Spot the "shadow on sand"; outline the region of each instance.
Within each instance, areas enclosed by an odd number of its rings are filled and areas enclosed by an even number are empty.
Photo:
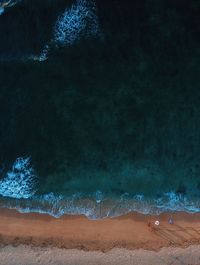
[[[179,225],[173,224],[171,225],[166,225],[168,226],[161,225],[160,227],[156,228],[153,229],[156,235],[160,237],[166,241],[171,245],[175,246],[179,246],[182,242],[182,244],[196,240],[200,240],[200,228],[188,227],[184,227]],[[173,254],[173,255],[170,256],[171,260],[171,262],[165,263],[164,259],[162,262],[164,262],[162,264],[176,265],[180,264],[183,265],[187,265],[189,264],[184,262],[184,257],[178,257]]]

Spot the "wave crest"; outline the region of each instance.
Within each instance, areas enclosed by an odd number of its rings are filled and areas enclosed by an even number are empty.
[[[0,195],[4,196],[5,197],[18,198],[22,198],[26,199],[29,198],[34,195],[35,191],[34,189],[35,177],[34,171],[32,167],[31,166],[29,157],[25,158],[17,158],[13,165],[11,170],[7,173],[4,179],[0,181]]]
[[[97,35],[99,31],[99,25],[97,16],[96,11],[96,5],[94,0],[77,0],[75,4],[73,4],[71,8],[66,10],[65,11],[58,19],[55,26],[54,31],[54,39],[56,43],[64,45],[72,45],[78,40],[83,37],[85,38],[89,38]]]
[[[119,197],[111,197],[99,191],[97,191],[90,194],[85,195],[82,193],[76,193],[69,196],[57,195],[52,193],[41,195],[35,195],[28,199],[0,199],[0,207],[4,207],[17,210],[23,213],[28,213],[32,212],[48,214],[57,218],[58,218],[65,214],[72,215],[84,215],[90,219],[96,220],[97,219],[109,218],[124,215],[130,212],[138,212],[144,214],[158,215],[164,212],[175,211],[183,211],[193,213],[200,212],[200,200],[189,199],[185,196],[172,192],[164,193],[159,199],[151,198],[153,199],[148,198],[141,194],[134,195],[134,196],[127,193],[123,194]]]
[[[19,1],[20,3],[20,0],[0,0],[0,15],[3,14],[6,8],[16,5]]]

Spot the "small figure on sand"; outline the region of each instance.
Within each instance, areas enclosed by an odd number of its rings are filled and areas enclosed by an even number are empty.
[[[153,226],[151,221],[147,221],[149,222],[147,224],[151,232],[152,231],[155,229],[154,226]]]
[[[168,220],[168,223],[172,225],[173,224],[173,220],[171,216]]]

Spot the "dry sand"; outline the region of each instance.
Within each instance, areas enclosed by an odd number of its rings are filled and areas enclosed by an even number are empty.
[[[4,265],[59,264],[59,265],[66,264],[75,265],[88,264],[121,264],[142,264],[154,265],[175,264],[185,264],[200,265],[200,224],[200,214],[188,214],[183,212],[171,214],[175,223],[172,225],[168,224],[169,213],[162,214],[158,217],[133,213],[120,217],[101,220],[96,221],[90,220],[83,216],[67,216],[57,219],[47,215],[39,214],[22,214],[12,210],[0,209],[0,242],[1,246],[0,255],[0,265]],[[160,224],[157,228],[153,224],[158,219]],[[153,227],[147,226],[150,221]]]
[[[186,265],[190,264],[195,265],[200,265],[200,246],[191,246],[185,249],[179,248],[162,248],[159,252],[143,250],[142,249],[138,250],[114,249],[106,253],[98,251],[67,250],[66,249],[50,248],[35,248],[28,246],[21,245],[17,247],[8,246],[0,249],[0,264],[3,265],[173,265]]]

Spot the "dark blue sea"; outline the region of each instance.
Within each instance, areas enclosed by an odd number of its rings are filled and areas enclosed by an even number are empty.
[[[14,208],[21,212],[34,212],[47,213],[56,217],[66,214],[83,214],[92,219],[96,219],[121,215],[133,211],[156,214],[166,211],[200,212],[200,1],[192,0],[35,0],[0,0],[0,207]]]

